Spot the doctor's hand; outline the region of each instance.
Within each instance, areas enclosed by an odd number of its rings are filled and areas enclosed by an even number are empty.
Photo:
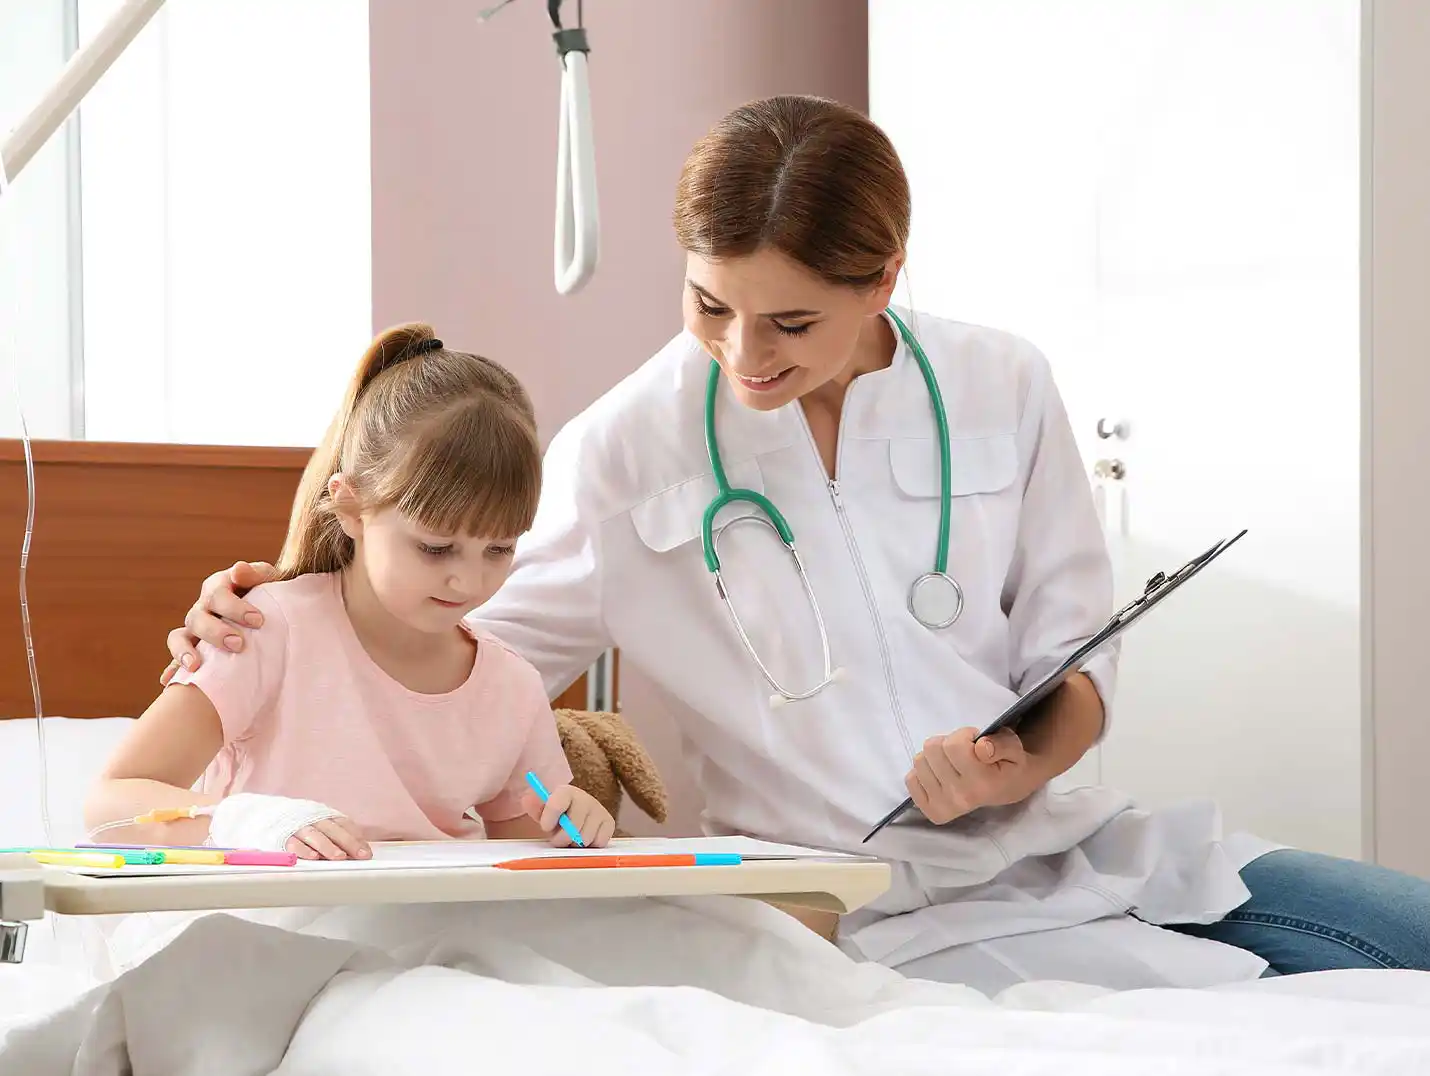
[[[524,793],[522,802],[529,816],[537,822],[553,847],[570,847],[573,842],[558,820],[564,812],[580,833],[585,848],[606,847],[614,833],[615,820],[601,803],[588,793],[569,784],[554,788],[545,804],[533,793]]]
[[[262,623],[262,614],[240,596],[247,591],[274,578],[277,570],[266,562],[237,562],[231,567],[211,575],[204,580],[199,599],[187,613],[184,626],[170,631],[167,642],[172,659],[160,677],[161,685],[167,685],[181,664],[188,669],[196,669],[201,662],[195,646],[201,639],[218,648],[237,651],[242,649],[244,628],[259,628]]]
[[[1004,730],[975,743],[977,729],[965,728],[946,736],[930,738],[915,758],[913,768],[906,779],[906,787],[915,804],[931,822],[941,826],[982,807],[1006,805],[1021,802],[1036,790],[1037,780],[1022,741],[1015,732]]]

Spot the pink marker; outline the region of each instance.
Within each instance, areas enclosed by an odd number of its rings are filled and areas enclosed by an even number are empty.
[[[295,866],[298,857],[295,853],[251,850],[234,850],[224,852],[224,865],[249,866]]]

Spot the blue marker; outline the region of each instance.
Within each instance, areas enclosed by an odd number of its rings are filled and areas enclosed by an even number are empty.
[[[579,831],[564,812],[559,817],[558,822],[570,837],[576,847],[586,847]],[[549,800],[550,794],[534,772],[528,771],[525,779],[544,804]]]

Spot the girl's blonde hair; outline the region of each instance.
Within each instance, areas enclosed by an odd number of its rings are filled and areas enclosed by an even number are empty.
[[[414,522],[437,533],[511,539],[528,530],[534,518],[541,485],[541,455],[533,407],[525,389],[511,373],[490,359],[445,348],[427,324],[411,323],[387,329],[370,344],[350,384],[343,405],[306,466],[293,507],[288,533],[277,567],[280,578],[340,570],[352,562],[353,543],[340,526],[327,488],[332,477],[341,471],[365,511],[393,507]]]

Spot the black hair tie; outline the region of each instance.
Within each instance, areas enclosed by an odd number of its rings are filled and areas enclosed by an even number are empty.
[[[416,345],[413,353],[419,355],[434,351],[443,349],[444,346],[442,341],[436,338],[432,338],[423,341]]]

